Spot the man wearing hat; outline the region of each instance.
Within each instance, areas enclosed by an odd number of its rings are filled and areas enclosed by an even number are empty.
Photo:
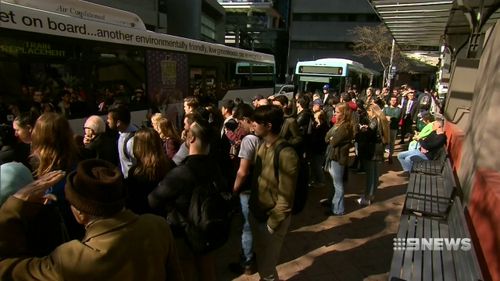
[[[326,104],[329,97],[329,92],[330,86],[329,84],[325,84],[323,87],[323,91],[324,95],[323,100],[323,104]]]
[[[23,226],[27,221],[38,213],[48,201],[57,199],[46,193],[49,188],[61,180],[64,175],[61,171],[50,172],[24,187],[8,199],[0,210],[0,280],[183,280],[171,231],[166,221],[160,217],[150,214],[139,216],[124,208],[125,193],[122,183],[122,177],[119,169],[110,163],[102,160],[93,159],[83,161],[78,165],[76,170],[67,177],[65,189],[67,199],[71,205],[72,212],[78,222],[85,226],[86,232],[82,241],[75,240],[62,244],[46,257],[31,257],[26,240],[27,234]]]

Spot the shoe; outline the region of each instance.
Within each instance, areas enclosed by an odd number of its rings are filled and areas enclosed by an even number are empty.
[[[228,266],[229,271],[234,274],[239,275],[243,274],[244,273],[244,269],[240,262],[233,262],[235,263],[230,263]]]
[[[256,267],[255,259],[250,260],[252,261],[242,263],[238,262],[230,263],[228,266],[229,270],[233,273],[239,275],[243,274],[248,275],[252,275],[256,273],[257,272]]]
[[[401,177],[407,178],[408,176],[409,178],[409,172],[405,171],[404,171],[396,176]]]
[[[330,199],[326,198],[322,199],[319,201],[320,205],[325,207],[329,207],[331,206],[331,202]]]
[[[342,216],[346,213],[337,213],[339,214],[334,213],[329,210],[328,210],[323,213],[327,216]]]
[[[253,261],[248,262],[243,265],[243,273],[246,275],[252,275],[256,273],[257,271],[256,262],[255,264],[255,259],[251,260]]]
[[[364,206],[369,206],[371,203],[371,201],[366,199],[362,197],[356,200],[357,201],[359,205]]]

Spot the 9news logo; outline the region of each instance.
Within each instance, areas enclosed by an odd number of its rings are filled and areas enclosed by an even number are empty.
[[[453,251],[471,251],[471,239],[469,238],[393,238],[393,250],[396,251],[418,251],[423,250],[440,251],[444,250]]]

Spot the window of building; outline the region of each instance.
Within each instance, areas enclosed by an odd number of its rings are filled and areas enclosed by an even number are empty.
[[[376,14],[346,14],[324,13],[293,13],[293,21],[305,21],[328,22],[333,21],[342,22],[375,22],[380,20]]]
[[[338,50],[353,50],[354,43],[350,42],[336,42],[314,41],[292,41],[291,44],[291,48],[296,49],[302,49],[323,50],[329,50],[333,49]]]
[[[216,25],[215,21],[211,18],[204,14],[202,14],[201,17],[201,35],[214,41],[215,41],[216,37]]]

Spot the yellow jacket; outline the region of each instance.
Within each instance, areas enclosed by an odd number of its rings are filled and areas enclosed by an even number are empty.
[[[258,149],[256,155],[256,160],[254,168],[254,180],[250,203],[250,207],[253,215],[258,219],[262,219],[267,218],[267,225],[275,230],[280,224],[291,212],[293,206],[294,198],[298,175],[299,159],[295,150],[291,147],[287,147],[283,148],[279,156],[279,181],[275,178],[274,163],[274,151],[278,144],[285,141],[281,138],[268,148],[264,143]]]

